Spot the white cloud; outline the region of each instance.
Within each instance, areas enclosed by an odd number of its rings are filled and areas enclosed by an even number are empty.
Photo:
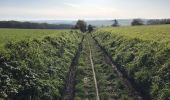
[[[75,18],[73,19],[80,18],[133,18],[137,17],[148,18],[156,18],[170,17],[169,10],[169,5],[170,0],[155,0],[151,1],[145,0],[140,1],[136,0],[124,0],[126,1],[118,0],[68,0],[24,0],[0,0],[0,18],[28,18],[37,18],[35,19],[44,18],[54,19],[56,18],[60,19],[67,18]]]
[[[82,7],[78,4],[69,3],[65,3],[63,4],[69,7],[75,8],[79,8]]]

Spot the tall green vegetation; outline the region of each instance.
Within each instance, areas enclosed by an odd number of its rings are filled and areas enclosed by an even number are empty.
[[[54,37],[50,37],[48,36],[41,40],[36,39],[32,40],[23,40],[15,43],[11,42],[5,45],[6,52],[2,54],[1,53],[0,60],[0,99],[17,100],[57,100],[61,98],[62,91],[64,87],[65,81],[68,71],[70,65],[75,54],[80,39],[76,33],[69,33],[65,33],[59,34]]]
[[[128,92],[127,87],[113,68],[105,54],[98,47],[90,36],[91,35],[93,36],[112,58],[115,65],[119,65],[120,69],[124,69],[126,74],[137,90],[141,92],[142,96],[147,100],[168,100],[170,97],[170,43],[169,37],[170,25],[151,25],[147,26],[144,26],[101,28],[91,32],[91,34],[85,34],[85,40],[83,43],[83,47],[81,55],[80,54],[79,65],[73,70],[76,70],[75,95],[75,100],[80,100],[89,98],[94,100],[96,96],[92,70],[89,55],[89,45],[91,46],[92,56],[94,64],[99,92],[99,95],[102,100],[116,99],[125,100],[131,100],[132,96]],[[81,32],[75,31],[70,31],[62,30],[64,31],[46,30],[32,30],[0,29],[0,44],[4,51],[0,51],[0,99],[5,100],[60,100],[63,95],[63,91],[65,90],[66,81],[69,76],[69,67],[74,57],[82,37]]]
[[[168,30],[162,30],[166,27],[170,27],[165,25],[166,26],[153,26],[149,26],[149,30],[147,26],[141,28],[148,30],[147,31],[143,31],[138,27],[133,28],[129,28],[130,33],[128,33],[128,30],[123,32],[123,31],[125,27],[120,28],[116,30],[116,28],[105,31],[108,29],[103,29],[103,31],[97,31],[93,33],[93,35],[112,57],[114,62],[117,64],[123,65],[120,67],[122,68],[127,72],[128,76],[132,78],[134,81],[138,89],[146,99],[163,100],[168,100],[170,97],[170,78],[169,80],[170,74],[170,47],[169,34],[168,36],[169,32]],[[158,30],[156,29],[159,27],[159,31],[158,31],[154,33],[154,30]],[[166,38],[163,40],[162,36],[164,36],[164,34]],[[138,36],[138,34],[142,34],[142,37]],[[167,31],[167,34],[163,33]],[[132,33],[133,31],[137,33]],[[122,30],[120,31],[117,30]]]
[[[23,40],[30,40],[37,39],[41,39],[47,36],[53,36],[53,37],[60,34],[61,33],[70,31],[68,30],[60,30],[44,29],[13,29],[5,28],[1,28],[0,31],[0,51],[4,50],[5,52],[4,47],[4,45],[10,41],[15,42]]]

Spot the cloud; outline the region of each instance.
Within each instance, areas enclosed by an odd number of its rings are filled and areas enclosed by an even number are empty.
[[[157,17],[158,18],[166,17],[170,17],[169,10],[169,5],[170,0],[158,0],[152,1],[144,0],[140,1],[136,0],[124,0],[126,1],[118,0],[81,0],[83,1],[77,0],[24,0],[0,0],[0,18],[14,18],[18,17],[18,18],[22,17],[27,18],[27,17],[32,18],[59,18],[63,19],[64,18],[110,18],[132,18],[136,17],[149,18]]]
[[[69,7],[75,8],[79,8],[82,7],[78,4],[69,3],[65,3],[63,4]]]
[[[31,18],[49,18],[53,19],[58,18],[72,18],[76,19],[81,18],[106,18],[111,17],[116,15],[113,14],[116,14],[117,10],[112,8],[112,7],[102,5],[92,4],[68,3],[68,2],[63,4],[66,6],[55,7],[43,8],[39,9],[41,8],[34,9],[36,8],[24,8],[19,6],[17,7],[4,7],[3,10],[1,6],[0,12],[1,12],[0,16],[13,17],[11,16],[15,17],[20,18],[18,17]]]
[[[101,12],[108,13],[115,13],[119,11],[119,10],[112,7],[106,6],[108,5],[104,5],[90,4],[79,4],[73,3],[75,4],[71,3],[67,3],[69,2],[63,4],[66,5],[69,9],[70,10],[80,12],[88,13],[89,11],[89,13],[92,12],[95,14],[96,13],[101,13],[99,12],[103,13]]]

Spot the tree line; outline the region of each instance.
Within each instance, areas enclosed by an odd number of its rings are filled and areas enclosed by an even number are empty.
[[[157,19],[147,20],[145,23],[144,20],[140,19],[133,19],[131,23],[131,26],[144,25],[149,25],[164,24],[170,24],[170,19]],[[76,24],[73,28],[74,29],[80,29],[80,31],[84,33],[85,32],[89,32],[90,33],[94,30],[94,26],[90,25],[87,26],[87,23],[83,20],[78,20]],[[114,19],[116,20],[113,20],[113,24],[110,26],[115,27],[119,27],[120,25],[118,21],[119,20]]]
[[[60,25],[54,24],[40,23],[25,22],[13,21],[0,21],[0,28],[20,28],[25,29],[23,28],[32,29],[69,29],[73,27],[73,25],[65,24],[58,24]]]
[[[170,24],[170,19],[152,19],[148,20],[145,22],[141,19],[133,19],[132,23],[131,24],[132,26],[139,25],[146,25],[144,24],[149,25],[156,25],[159,24],[157,25],[162,24]]]
[[[80,29],[81,33],[82,31],[83,33],[88,31],[89,32],[93,31],[94,26],[90,25],[86,25],[88,24],[83,20],[78,20],[76,24],[77,25],[63,24],[58,24],[60,25],[55,24],[39,23],[26,22],[12,21],[0,21],[0,28],[14,28],[29,29]]]
[[[150,20],[146,23],[149,24],[170,24],[170,19],[156,19],[152,20]]]
[[[148,20],[145,22],[144,20],[140,19],[133,19],[131,23],[131,26],[142,25],[151,25],[164,24],[170,24],[170,19],[152,19]],[[110,26],[115,27],[116,27],[120,26],[118,22],[119,21],[115,19],[114,21],[113,19],[113,24]]]

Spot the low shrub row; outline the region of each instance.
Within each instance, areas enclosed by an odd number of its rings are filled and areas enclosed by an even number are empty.
[[[123,69],[127,72],[128,76],[132,78],[144,97],[149,100],[149,99],[160,100],[165,100],[170,99],[170,43],[168,42],[163,42],[148,40],[144,40],[137,38],[129,38],[125,36],[108,32],[103,32],[97,31],[93,33],[93,37],[98,41],[100,45],[104,47],[108,53],[112,56],[113,60],[116,64],[120,64]]]
[[[3,100],[3,99],[14,100],[57,100],[62,97],[61,96],[64,86],[66,77],[72,60],[78,47],[78,43],[80,42],[80,37],[75,38],[76,34],[63,33],[59,35],[56,35],[56,37],[46,37],[42,40],[38,40],[36,39],[28,41],[22,41],[15,43],[11,42],[5,45],[6,52],[2,54],[0,61],[0,98]]]

